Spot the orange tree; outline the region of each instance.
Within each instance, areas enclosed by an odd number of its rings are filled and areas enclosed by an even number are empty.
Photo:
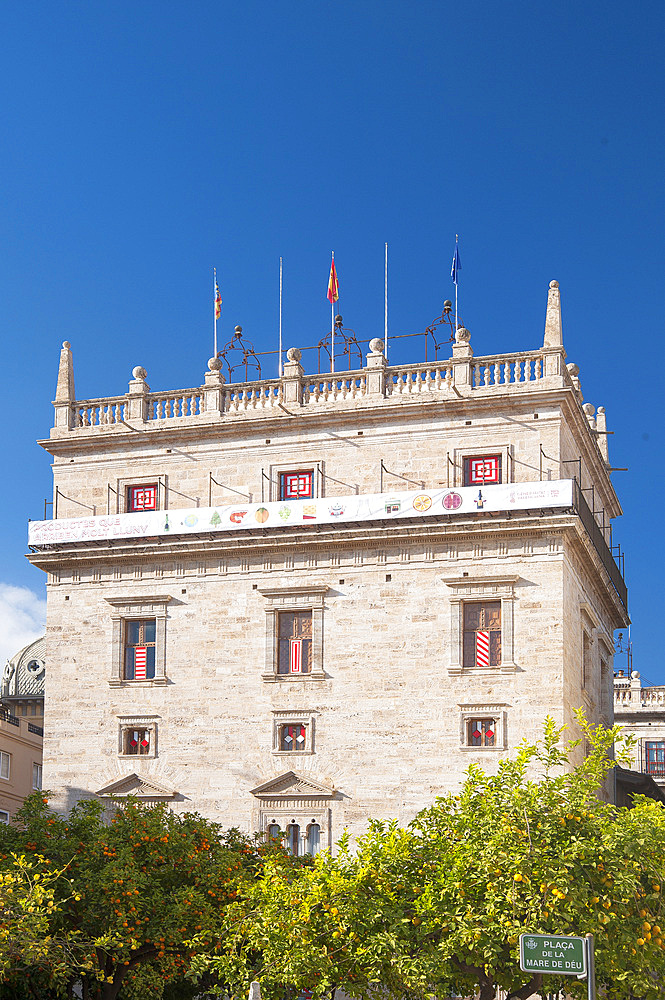
[[[113,1000],[117,997],[189,995],[185,977],[197,949],[213,955],[221,953],[225,910],[235,898],[240,883],[259,874],[267,854],[278,867],[292,862],[275,844],[260,845],[233,831],[224,833],[219,826],[195,814],[177,814],[162,806],[148,807],[129,800],[108,819],[98,801],[83,801],[65,818],[48,809],[47,800],[36,794],[26,801],[13,827],[0,828],[0,878],[12,867],[11,851],[40,856],[53,875],[60,871],[70,890],[61,905],[48,913],[48,935],[56,941],[68,942],[71,958],[66,994],[79,982],[84,1000]],[[0,998],[57,996],[62,983],[47,960],[38,963],[19,955],[0,976]],[[218,978],[216,973],[208,975],[204,986]]]
[[[473,764],[458,795],[445,795],[404,830],[395,824],[372,823],[353,854],[345,841],[335,858],[319,855],[313,868],[291,873],[272,865],[227,910],[228,931],[224,952],[211,963],[240,996],[251,978],[259,979],[265,996],[276,999],[305,985],[321,997],[340,985],[350,996],[443,996],[480,994],[481,1000],[492,1000],[499,988],[522,1000],[532,993],[562,991],[582,997],[587,986],[573,977],[532,976],[519,970],[518,939],[522,932],[595,936],[597,978],[610,998],[661,997],[665,980],[665,909],[660,888],[665,882],[665,809],[653,800],[636,798],[634,809],[617,809],[602,798],[619,732],[590,727],[581,715],[578,720],[590,750],[578,767],[570,763],[578,743],[562,743],[562,731],[548,718],[541,743],[523,746],[491,776]]]

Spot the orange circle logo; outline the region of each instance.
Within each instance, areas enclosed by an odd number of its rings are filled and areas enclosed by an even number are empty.
[[[414,509],[420,512],[426,511],[431,507],[432,503],[431,497],[427,495],[420,495],[415,497],[412,505]]]

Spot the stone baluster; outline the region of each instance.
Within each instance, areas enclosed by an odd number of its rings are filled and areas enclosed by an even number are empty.
[[[295,347],[287,349],[287,361],[283,367],[283,374],[281,379],[283,400],[285,404],[293,404],[302,405],[303,391],[303,386],[302,382],[304,374],[304,369],[300,362],[301,358],[301,350]]]
[[[453,359],[453,385],[459,389],[470,389],[472,385],[472,376],[471,359],[474,353],[470,345],[470,331],[459,325],[455,334],[455,342],[452,347]]]
[[[384,342],[378,338],[374,338],[369,343],[370,353],[366,357],[367,362],[366,367],[366,392],[369,395],[380,396],[385,396],[386,392],[386,377],[387,361],[384,354]]]
[[[54,428],[69,430],[73,425],[73,404],[75,400],[75,395],[72,350],[70,343],[66,340],[62,345],[59,364],[55,398],[53,402],[54,408]]]
[[[202,389],[202,401],[201,412],[207,416],[212,416],[224,413],[224,390],[225,378],[221,372],[222,360],[216,356],[208,360],[208,370],[205,374],[204,385]]]
[[[130,381],[127,396],[127,419],[142,422],[146,422],[148,418],[148,396],[150,392],[150,388],[146,381],[147,373],[146,369],[141,366],[135,366],[132,372],[133,377]]]

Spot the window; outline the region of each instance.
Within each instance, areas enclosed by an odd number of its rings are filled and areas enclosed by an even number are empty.
[[[495,601],[479,603],[464,603],[463,643],[463,667],[486,667],[499,666],[501,662],[501,601]]]
[[[496,455],[472,456],[464,458],[464,485],[468,486],[496,484],[501,484],[501,454]]]
[[[592,639],[586,630],[583,630],[582,637],[582,683],[585,687],[590,684],[592,677]]]
[[[645,755],[645,764],[644,771],[648,774],[657,777],[665,777],[665,741],[648,741],[644,743]]]
[[[307,827],[307,852],[312,856],[317,854],[320,849],[320,825],[314,821]]]
[[[326,677],[323,668],[323,631],[324,597],[330,588],[313,584],[308,586],[259,589],[266,601],[266,624],[265,669],[261,679],[272,682],[323,681]],[[282,723],[304,721],[301,717],[281,718]],[[273,747],[277,750],[278,744],[274,742]]]
[[[166,636],[167,606],[171,599],[170,595],[159,594],[134,597],[109,597],[104,600],[111,605],[112,641],[110,653],[111,663],[109,686],[122,686],[128,683],[163,685],[167,684],[166,671]]]
[[[4,810],[0,810],[0,823],[8,824],[10,819],[9,812],[8,812]]]
[[[124,680],[139,680],[154,679],[155,673],[156,619],[129,620],[125,622]]]
[[[284,472],[280,473],[279,478],[280,494],[279,499],[284,500],[306,498],[314,498],[314,469],[303,470]]]
[[[146,715],[117,716],[119,723],[117,751],[120,757],[137,757],[156,758],[157,728],[157,720],[160,716]]]
[[[153,511],[158,509],[158,483],[151,483],[149,484],[131,485],[127,487],[127,503],[126,508],[128,512],[139,511]]]
[[[32,789],[38,790],[42,788],[42,764],[38,763],[33,763],[32,768]]]
[[[11,755],[3,751],[0,751],[0,778],[7,780],[10,778],[10,771]]]
[[[311,672],[312,644],[312,612],[308,611],[278,612],[278,659],[277,670],[278,674],[304,674]]]
[[[150,729],[136,729],[126,728],[123,733],[123,754],[127,756],[148,756],[150,753]]]
[[[493,718],[484,718],[482,719],[468,719],[466,725],[466,745],[472,747],[494,747],[497,729],[496,720]]]
[[[507,749],[507,710],[509,706],[504,703],[484,704],[461,704],[460,727],[460,748],[466,751],[475,750],[501,751]]]
[[[267,829],[267,835],[270,840],[280,841],[282,836],[281,830],[278,823],[271,823]]]
[[[287,724],[280,726],[280,734],[279,747],[281,751],[289,752],[298,751],[303,751],[307,749],[307,734],[306,727],[301,724]]]
[[[287,849],[292,856],[297,856],[301,853],[300,846],[300,826],[294,822],[293,822],[287,826],[286,835],[286,845]]]

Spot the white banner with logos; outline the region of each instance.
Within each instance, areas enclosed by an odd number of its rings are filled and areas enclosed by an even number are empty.
[[[245,504],[233,503],[210,507],[153,511],[29,522],[28,545],[34,546],[101,539],[149,537],[286,527],[305,527],[319,524],[437,518],[481,512],[502,512],[543,508],[566,508],[572,505],[572,480],[554,481],[383,493]]]

